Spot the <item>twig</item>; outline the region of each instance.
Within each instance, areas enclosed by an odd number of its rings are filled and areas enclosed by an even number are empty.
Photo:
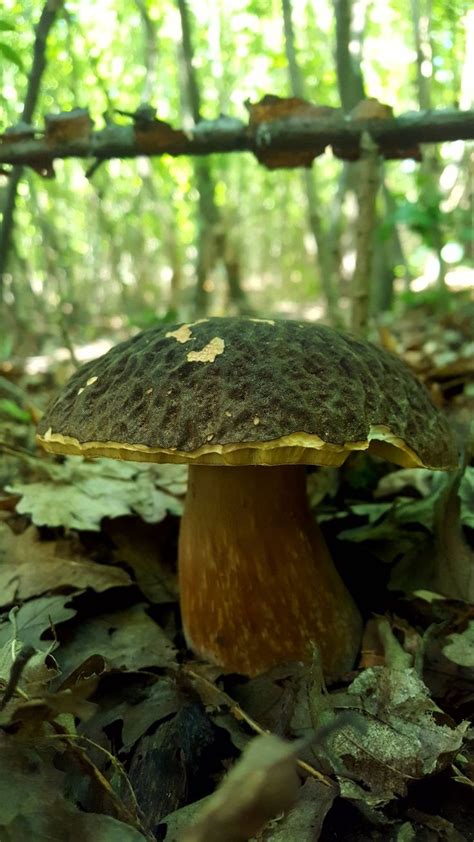
[[[13,696],[15,692],[19,692],[24,697],[26,694],[19,690],[18,685],[25,667],[29,661],[35,654],[35,649],[31,646],[23,646],[14,659],[11,667],[9,677],[3,693],[3,696],[0,702],[0,710],[3,710]]]
[[[117,817],[121,820],[138,828],[150,841],[154,842],[154,837],[147,833],[138,815],[140,810],[134,790],[120,761],[106,749],[87,737],[70,733],[55,720],[51,723],[57,733],[47,739],[60,739],[69,745],[72,750],[77,756],[79,761],[91,776],[107,794],[114,806]],[[82,748],[74,744],[75,740],[84,742],[103,752],[108,758],[114,767],[125,780],[133,803],[134,812],[130,811],[117,795],[107,779],[97,767]]]
[[[217,687],[210,681],[193,670],[185,666],[185,672],[194,679],[207,685],[213,692],[218,694],[222,700],[229,708],[230,713],[239,721],[243,721],[254,731],[259,734],[271,734],[271,731],[263,728],[250,716],[224,691]],[[334,787],[334,783],[315,768],[301,759],[297,759],[297,765],[304,771],[328,787]]]
[[[14,446],[7,443],[0,439],[0,452],[3,452],[20,459],[27,461],[39,462],[42,461],[40,457],[17,445]]]

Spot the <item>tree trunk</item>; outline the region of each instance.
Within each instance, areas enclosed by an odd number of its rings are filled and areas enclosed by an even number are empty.
[[[196,268],[195,315],[199,317],[206,315],[208,308],[209,276],[215,261],[214,231],[218,221],[218,213],[214,198],[215,186],[209,161],[205,158],[193,160],[198,199],[198,252]],[[182,68],[185,81],[185,95],[183,99],[191,119],[192,124],[196,125],[201,120],[201,105],[196,73],[193,62],[194,56],[191,33],[191,26],[187,0],[177,0],[181,24],[182,37],[181,50]]]
[[[376,224],[376,203],[377,195],[380,184],[380,159],[376,145],[372,140],[369,134],[364,133],[361,145],[362,153],[357,169],[358,182],[356,191],[358,204],[358,214],[356,222],[356,262],[352,280],[352,298],[351,329],[357,335],[364,336],[367,330],[369,315],[369,310],[372,294],[372,272],[373,264],[374,232]]]
[[[431,81],[433,69],[433,50],[430,35],[432,12],[432,0],[411,0],[412,19],[413,31],[416,53],[417,89],[420,109],[430,110],[431,106]],[[445,288],[447,266],[442,256],[442,251],[444,244],[444,237],[439,221],[439,205],[440,201],[439,188],[440,167],[436,148],[426,148],[419,170],[420,188],[420,200],[425,207],[431,210],[433,218],[430,230],[430,237],[432,245],[438,260],[438,272],[437,283],[440,290]]]
[[[405,290],[410,288],[411,275],[409,269],[402,242],[396,225],[394,224],[389,238],[377,238],[374,245],[373,276],[371,309],[374,314],[383,313],[391,310],[394,296],[394,266],[403,265],[405,269]],[[384,183],[382,187],[383,209],[384,216],[395,216],[396,204],[392,194]]]
[[[318,201],[312,171],[305,168],[303,175],[303,185],[307,201],[308,220],[309,228],[315,243],[320,280],[326,303],[328,319],[333,324],[339,322],[335,278],[335,270],[330,249],[328,248],[326,235],[318,209]],[[304,86],[302,74],[297,59],[292,14],[291,0],[282,0],[282,5],[285,45],[288,67],[290,87],[293,95],[299,97],[304,98]]]
[[[152,101],[155,95],[156,88],[158,55],[156,26],[149,14],[146,0],[134,0],[141,17],[144,37],[145,75],[142,98],[143,103],[148,103]]]
[[[178,317],[181,301],[182,279],[182,265],[179,241],[177,234],[176,216],[171,197],[167,196],[161,196],[156,186],[152,163],[149,159],[144,159],[142,163],[142,179],[149,198],[155,208],[162,225],[162,243],[170,264],[171,272],[169,295],[167,305],[168,312]],[[153,101],[156,88],[156,81],[158,73],[158,35],[155,22],[150,17],[146,0],[134,0],[142,20],[144,39],[144,55],[145,77],[143,85],[142,102],[147,103]]]
[[[367,179],[377,193],[374,179],[381,179],[385,196],[389,190],[383,183],[383,173],[377,173],[379,167],[373,158],[371,165],[366,154],[361,162],[345,164],[340,187],[341,194],[340,201],[342,207],[345,191],[354,190],[360,203],[369,202],[364,213],[358,217],[356,269],[352,280],[353,290],[353,310],[351,321],[355,330],[363,330],[360,319],[368,320],[368,309],[362,317],[361,307],[362,301],[376,313],[389,309],[393,297],[393,266],[388,257],[393,254],[399,256],[403,254],[397,230],[394,228],[389,242],[374,241],[374,231],[376,226],[375,195],[371,198],[367,186]],[[334,0],[336,20],[336,61],[339,93],[343,109],[347,114],[366,96],[361,69],[363,26],[355,30],[352,13],[352,0]],[[337,227],[333,224],[329,233],[330,246],[335,250],[338,233]],[[372,218],[373,229],[370,236],[366,226],[368,217]],[[362,272],[369,273],[366,279],[362,278]]]
[[[353,40],[352,13],[352,0],[334,0],[336,27],[336,63],[339,93],[343,110],[348,113],[362,100],[366,98],[360,64],[361,38],[363,32],[359,32],[357,61],[349,49],[349,45]]]
[[[226,248],[225,231],[215,199],[215,182],[210,162],[207,158],[201,157],[193,160],[198,197],[198,252],[196,270],[195,315],[199,317],[205,316],[208,310],[210,286],[210,276],[219,258],[223,260],[226,272],[229,296],[235,303],[240,302],[239,311],[247,307],[245,294],[240,285],[240,275],[235,273],[235,266],[227,266],[225,258]],[[191,26],[187,0],[177,0],[181,22],[182,36],[181,55],[186,94],[185,100],[193,124],[195,125],[201,120],[201,101],[193,59],[194,55],[191,33]],[[237,284],[239,289],[237,295],[236,290]]]
[[[27,123],[31,122],[37,103],[41,80],[46,66],[46,44],[49,33],[63,4],[64,0],[46,0],[36,30],[32,65],[29,77],[26,95],[21,118],[22,122]],[[0,236],[0,295],[2,290],[12,243],[15,209],[18,185],[22,177],[23,169],[20,165],[13,169],[8,186]]]

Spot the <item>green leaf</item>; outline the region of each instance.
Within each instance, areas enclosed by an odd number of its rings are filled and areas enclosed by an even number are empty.
[[[465,525],[474,529],[474,467],[468,467],[466,469],[460,486],[459,495],[461,503],[461,522]]]
[[[15,25],[9,22],[2,20],[0,20],[0,31],[15,31]]]
[[[5,399],[0,399],[0,412],[21,423],[31,423],[32,419],[30,413],[20,407],[12,400],[4,398]]]
[[[0,41],[0,53],[3,53],[6,59],[15,64],[19,69],[23,71],[24,67],[23,62],[19,54],[10,45]]]
[[[11,354],[13,349],[13,336],[4,335],[3,337],[0,337],[0,360],[7,360]]]

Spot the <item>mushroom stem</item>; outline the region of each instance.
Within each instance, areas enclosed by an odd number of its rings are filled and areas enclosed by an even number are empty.
[[[187,641],[195,652],[228,670],[252,676],[287,660],[306,660],[311,657],[311,642],[318,644],[326,676],[334,677],[353,667],[361,636],[361,619],[354,602],[335,568],[320,529],[308,510],[304,466],[263,467],[190,466],[187,498],[179,538],[179,568],[183,624]]]

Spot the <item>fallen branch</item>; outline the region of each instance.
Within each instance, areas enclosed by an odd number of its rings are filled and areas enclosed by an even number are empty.
[[[127,125],[110,122],[101,130],[92,132],[92,124],[86,112],[78,110],[48,118],[45,131],[23,126],[18,130],[12,129],[0,137],[0,165],[20,165],[29,166],[48,176],[56,159],[76,158],[94,159],[99,162],[115,158],[133,158],[139,155],[154,156],[208,155],[213,153],[252,152],[267,166],[289,167],[310,164],[311,160],[330,146],[338,157],[348,160],[357,160],[360,156],[360,144],[363,133],[368,133],[385,158],[419,157],[418,144],[474,139],[474,111],[441,110],[409,113],[385,119],[357,119],[344,117],[339,110],[314,107],[306,113],[297,110],[293,112],[274,109],[268,120],[263,116],[246,124],[239,120],[224,116],[212,121],[201,121],[190,131],[176,130],[165,123],[139,111],[131,115],[131,122]]]

